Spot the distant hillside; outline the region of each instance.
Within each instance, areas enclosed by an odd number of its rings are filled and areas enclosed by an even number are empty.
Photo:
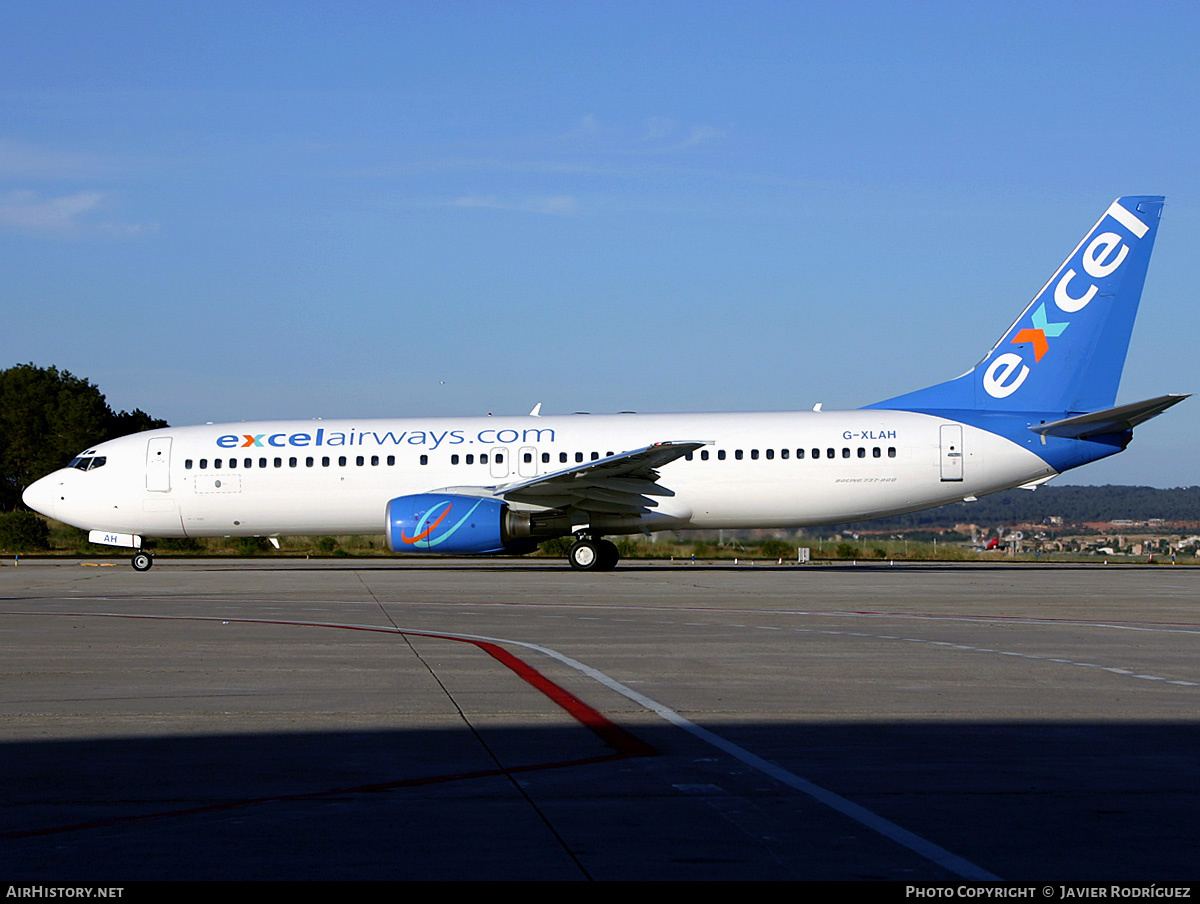
[[[963,522],[992,526],[1042,522],[1053,516],[1061,517],[1065,523],[1104,522],[1120,519],[1143,521],[1156,517],[1168,521],[1200,521],[1200,486],[1165,489],[1136,486],[1058,486],[1046,485],[1032,491],[1016,489],[985,496],[972,503],[961,503],[890,518],[856,523],[857,527],[864,529],[897,530],[947,526]]]

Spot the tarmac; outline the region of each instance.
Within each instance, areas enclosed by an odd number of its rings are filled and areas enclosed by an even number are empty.
[[[4,560],[0,576],[0,880],[15,882],[301,879],[1088,881],[1195,881],[1200,871],[1200,572],[1180,567],[925,565],[794,566],[624,562],[610,573],[578,573],[553,560],[160,560],[150,572],[78,559]]]

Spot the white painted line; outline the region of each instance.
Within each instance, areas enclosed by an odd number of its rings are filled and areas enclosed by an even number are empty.
[[[530,643],[473,635],[463,635],[464,637],[517,646],[537,651],[585,675],[656,714],[670,723],[732,756],[749,766],[804,794],[961,877],[978,881],[999,881],[999,877],[853,802],[756,755],[694,723],[668,707],[624,685],[600,671],[549,648]]]
[[[436,636],[474,640],[519,647],[539,652],[575,670],[654,713],[670,723],[732,756],[749,766],[806,795],[962,878],[980,881],[1000,881],[999,877],[857,804],[750,752],[689,720],[673,710],[615,680],[604,673],[550,648],[531,643],[483,635],[438,631]],[[285,620],[236,619],[240,622],[302,627],[356,628],[399,635],[409,633],[433,636],[427,629],[411,629],[373,624],[335,623],[315,624]],[[222,622],[222,617],[153,615],[105,612],[89,614],[85,617],[112,617],[209,622]],[[51,615],[68,614],[49,612],[28,614]]]

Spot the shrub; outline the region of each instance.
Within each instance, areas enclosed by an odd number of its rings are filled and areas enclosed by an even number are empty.
[[[795,556],[795,547],[787,541],[776,539],[770,539],[765,541],[761,545],[761,553],[764,557],[771,558],[785,558]]]
[[[198,552],[202,550],[201,544],[195,538],[161,538],[154,542],[155,549],[159,551]]]
[[[251,556],[264,552],[271,546],[265,537],[238,537],[235,542],[235,550],[238,555]]]
[[[538,547],[538,554],[542,556],[562,558],[566,557],[569,550],[575,539],[573,536],[565,536],[541,542]]]
[[[0,549],[13,552],[24,552],[34,550],[43,550],[49,548],[49,528],[45,521],[32,512],[26,511],[14,511],[0,514]]]
[[[642,554],[642,547],[639,540],[631,537],[623,537],[613,541],[617,548],[619,553],[622,558],[639,558]]]

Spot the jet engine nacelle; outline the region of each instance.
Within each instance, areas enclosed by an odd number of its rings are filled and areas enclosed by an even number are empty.
[[[512,512],[506,502],[494,498],[442,493],[404,495],[391,500],[387,506],[387,540],[393,551],[459,555],[509,552],[520,553],[531,551],[538,541],[532,540],[528,515]]]

